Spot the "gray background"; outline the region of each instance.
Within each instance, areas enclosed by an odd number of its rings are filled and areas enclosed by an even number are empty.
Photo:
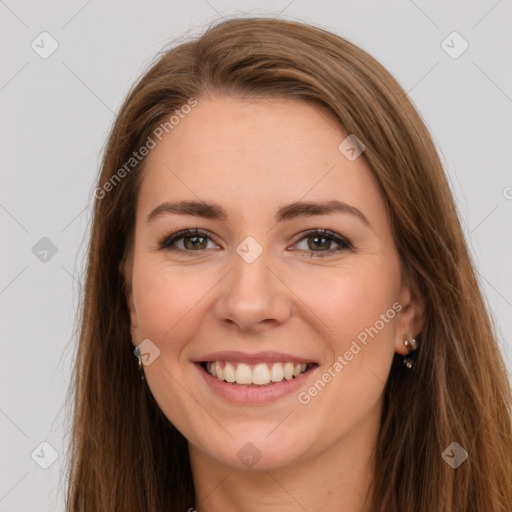
[[[508,369],[512,369],[512,273],[510,265],[512,250],[512,93],[511,50],[512,0],[450,1],[293,1],[227,2],[220,0],[190,0],[183,3],[155,0],[146,2],[82,0],[45,2],[0,0],[0,36],[3,50],[0,77],[1,163],[0,220],[3,232],[0,271],[0,296],[2,332],[0,423],[0,512],[63,510],[63,464],[70,423],[64,401],[70,378],[76,340],[73,329],[80,291],[94,185],[103,146],[115,114],[129,88],[164,45],[180,35],[200,33],[207,23],[232,15],[273,16],[313,23],[331,30],[361,46],[379,60],[407,90],[432,133],[447,170],[486,299],[494,315]],[[44,60],[31,46],[33,40],[39,52],[51,50],[51,40],[41,32],[47,31],[58,44],[57,50]],[[462,49],[462,41],[447,36],[456,30],[470,46],[457,59],[452,57]],[[52,448],[59,455],[53,461]]]

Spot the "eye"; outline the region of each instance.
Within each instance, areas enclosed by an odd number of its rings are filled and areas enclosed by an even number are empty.
[[[159,249],[164,250],[163,249],[182,252],[196,252],[207,248],[207,244],[206,240],[210,239],[210,235],[208,233],[195,229],[190,230],[186,229],[171,235],[167,237],[159,243]],[[181,248],[173,246],[179,241],[184,241],[180,244],[176,244],[182,246]]]
[[[306,248],[300,251],[310,251],[311,258],[328,256],[349,249],[353,249],[352,244],[344,238],[329,230],[321,229],[312,229],[305,232],[295,245],[306,239]],[[199,252],[208,248],[208,240],[212,240],[209,233],[196,229],[186,229],[170,235],[163,239],[157,247],[161,250],[168,250],[189,255],[193,252]],[[340,247],[332,249],[331,246],[333,242]],[[312,239],[312,243],[308,242]]]
[[[349,249],[353,248],[352,244],[344,238],[329,230],[321,229],[312,229],[305,232],[299,242],[306,240],[306,248],[300,250],[311,251],[310,258],[320,257],[325,257]],[[333,242],[339,245],[339,248],[331,249],[331,248]]]

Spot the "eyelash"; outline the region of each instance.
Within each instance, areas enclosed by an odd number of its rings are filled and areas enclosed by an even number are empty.
[[[311,251],[311,258],[321,258],[336,254],[347,249],[352,251],[353,245],[346,239],[329,230],[323,229],[310,229],[301,234],[304,235],[294,243],[297,243],[312,236],[313,235],[333,241],[341,246],[334,250],[315,252],[317,251]],[[206,249],[197,250],[199,251],[180,249],[171,246],[172,244],[179,240],[189,237],[203,237],[211,239],[208,233],[195,229],[190,230],[186,229],[170,235],[166,237],[159,243],[158,248],[160,250],[167,250],[175,252],[188,253],[187,256],[193,256],[189,253],[199,252]]]

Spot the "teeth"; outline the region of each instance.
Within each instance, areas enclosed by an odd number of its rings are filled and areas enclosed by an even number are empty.
[[[224,380],[224,371],[222,367],[221,366],[219,361],[217,361],[213,364],[215,364],[216,377],[220,380]]]
[[[254,367],[252,374],[252,384],[265,385],[270,382],[270,370],[266,364],[259,364]]]
[[[227,362],[224,368],[224,380],[227,382],[231,382],[229,383],[235,382],[235,369],[233,365]]]
[[[286,362],[284,366],[284,376],[286,380],[290,380],[293,378],[294,364],[290,362]]]
[[[283,380],[284,376],[283,365],[280,363],[272,365],[272,367],[270,373],[272,382],[279,382]]]
[[[247,365],[242,363],[237,366],[235,377],[236,375],[236,379],[237,384],[252,384],[252,375],[251,368]],[[226,366],[230,364],[226,363]]]
[[[308,366],[306,363],[280,362],[269,365],[265,363],[260,363],[253,366],[243,363],[216,361],[206,363],[206,368],[207,372],[218,379],[231,383],[235,383],[243,385],[249,385],[253,384],[262,386],[295,378],[307,370]]]

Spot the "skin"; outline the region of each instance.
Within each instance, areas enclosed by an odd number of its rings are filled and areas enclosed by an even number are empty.
[[[382,408],[383,391],[394,353],[407,354],[404,340],[419,334],[423,320],[423,304],[414,283],[403,275],[380,189],[362,156],[350,162],[337,148],[347,135],[321,107],[296,99],[241,100],[229,97],[198,98],[198,104],[147,156],[136,214],[135,241],[124,268],[134,345],[147,338],[161,350],[159,356],[144,368],[147,383],[163,412],[187,438],[197,498],[193,505],[199,512],[230,511],[369,510],[363,501],[372,483],[371,466]],[[300,390],[306,390],[348,349],[360,333],[377,322],[397,301],[403,308],[374,336],[308,404],[299,403],[296,392],[265,405],[233,405],[212,392],[191,361],[213,350],[280,351],[318,362],[319,367]],[[302,217],[276,224],[273,211],[293,201],[325,201],[333,199],[341,200],[360,210],[372,225],[368,228],[357,216],[343,213]],[[185,215],[165,214],[148,223],[145,217],[163,201],[200,200],[221,204],[229,216],[223,221]],[[159,241],[185,228],[198,228],[213,235],[201,241],[199,251],[182,239],[173,244],[183,253],[158,248]],[[333,253],[341,245],[316,239],[317,235],[301,235],[306,229],[328,229],[349,240],[355,248]],[[263,253],[250,265],[235,250],[247,236],[252,236],[261,246]],[[247,442],[252,442],[262,455],[259,461],[249,469],[236,455]]]

